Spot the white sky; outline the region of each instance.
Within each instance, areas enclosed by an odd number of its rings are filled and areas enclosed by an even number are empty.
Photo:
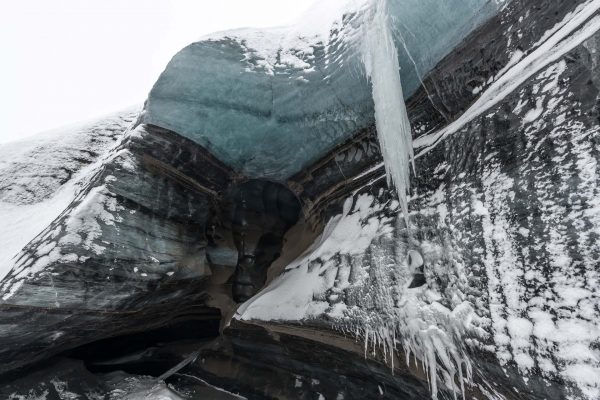
[[[207,33],[241,27],[262,27],[290,24],[308,9],[315,0],[14,0],[0,2],[0,143],[19,139],[43,131],[104,115],[143,102],[152,85],[171,57],[181,48]]]

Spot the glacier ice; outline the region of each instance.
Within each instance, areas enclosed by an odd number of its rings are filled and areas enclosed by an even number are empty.
[[[228,213],[219,211],[228,190],[255,175],[260,181],[283,180],[307,206],[299,234],[285,238],[296,247],[271,267],[266,288],[242,305],[219,341],[234,337],[260,355],[264,348],[257,330],[247,338],[249,323],[266,328],[275,349],[285,334],[312,339],[323,332],[353,349],[356,365],[377,361],[384,373],[367,370],[368,377],[402,380],[404,376],[417,377],[424,396],[483,398],[560,397],[579,389],[572,399],[599,397],[597,262],[599,222],[597,156],[598,36],[600,0],[581,0],[555,28],[548,21],[526,40],[520,40],[521,28],[533,26],[525,13],[562,17],[555,2],[539,1],[550,8],[543,11],[520,2],[513,18],[499,17],[500,27],[488,24],[440,64],[439,58],[497,6],[497,2],[468,1],[472,11],[450,2],[417,0],[358,1],[334,17],[325,15],[327,29],[300,26],[260,31],[248,29],[214,34],[180,52],[154,88],[141,119],[174,129],[176,133],[142,123],[105,159],[104,175],[92,166],[65,184],[60,173],[44,179],[45,167],[29,177],[20,174],[21,166],[0,158],[0,200],[26,213],[22,203],[49,211],[26,235],[33,236],[65,206],[44,201],[72,202],[61,216],[26,247],[1,291],[9,297],[0,302],[21,316],[34,307],[52,308],[50,315],[67,315],[57,324],[42,312],[11,326],[15,314],[7,316],[12,331],[0,331],[0,339],[7,341],[22,334],[19,347],[43,348],[82,339],[81,330],[94,323],[97,331],[86,333],[85,341],[115,332],[114,315],[104,311],[120,308],[129,313],[133,304],[145,304],[138,323],[162,306],[168,317],[186,300],[195,307],[208,292],[211,302],[233,314],[232,290],[210,285],[232,284],[222,270],[237,268],[237,250],[216,234],[203,243],[205,229]],[[435,70],[425,81],[443,107],[456,99],[452,122],[438,118],[425,89],[412,99],[410,113],[418,132],[418,195],[410,197],[411,230],[397,211],[407,216],[405,198],[410,170],[411,136],[404,101],[435,63]],[[385,188],[378,148],[369,157],[364,149],[376,141],[372,126],[376,126],[389,178],[400,196]],[[14,367],[19,354],[5,346],[0,356]],[[373,395],[394,398],[382,382],[375,382]],[[358,130],[359,134],[321,159],[323,153]],[[0,220],[16,212],[0,203]],[[69,148],[64,165],[77,161],[76,152]],[[80,311],[101,310],[101,317],[83,317]],[[296,358],[287,355],[281,363],[297,368]],[[232,233],[226,221],[219,227],[223,237]],[[217,154],[237,171],[219,163],[211,154]],[[422,275],[423,285],[413,285],[416,271]],[[190,371],[198,371],[205,362],[190,363]],[[185,286],[182,280],[198,279],[198,286]],[[315,359],[322,371],[327,369],[322,356]],[[2,193],[2,181],[13,186]],[[124,320],[130,330],[133,313]],[[498,38],[494,45],[481,38]],[[246,378],[237,375],[234,385]]]
[[[458,131],[469,122],[499,103],[506,97],[543,68],[559,59],[574,48],[582,43],[595,33],[600,25],[600,17],[594,15],[600,6],[598,2],[590,1],[577,7],[565,20],[560,22],[544,36],[544,38],[534,45],[533,50],[524,58],[522,51],[516,52],[511,62],[496,75],[485,92],[478,98],[476,102],[457,119],[440,130],[420,137],[415,141],[414,146],[420,149],[418,155],[423,154],[437,145],[443,138]]]
[[[238,308],[236,318],[248,321],[300,321],[324,314],[337,319],[338,329],[363,341],[365,354],[381,351],[385,360],[393,370],[395,353],[404,350],[407,364],[420,365],[426,371],[433,399],[438,399],[438,391],[445,389],[455,393],[465,393],[465,383],[472,384],[473,368],[461,342],[476,331],[477,317],[468,301],[462,301],[466,278],[463,271],[458,272],[448,268],[448,276],[456,275],[454,284],[445,289],[453,299],[453,305],[443,304],[442,293],[433,288],[423,289],[410,289],[411,272],[407,257],[401,258],[404,253],[413,255],[414,251],[406,251],[404,241],[397,238],[398,231],[403,229],[398,221],[401,217],[397,213],[399,205],[397,201],[383,202],[367,193],[345,199],[342,213],[331,218],[320,237],[312,248],[286,267],[286,271],[267,286],[262,292]],[[338,302],[332,306],[332,297],[344,291],[353,292],[371,306],[367,308]],[[436,262],[442,249],[431,247],[425,255],[429,263]],[[340,257],[344,262],[336,262]]]
[[[374,108],[370,87],[364,72],[361,49],[362,15],[369,10],[370,0],[335,0],[321,3],[294,26],[264,30],[246,29],[214,34],[181,50],[171,61],[150,92],[142,121],[175,131],[206,147],[222,161],[250,178],[263,178],[284,181],[357,132],[374,124]],[[420,78],[427,73],[465,36],[497,11],[500,5],[494,0],[468,0],[457,2],[430,0],[399,0],[389,2],[389,14],[396,30],[391,33],[397,48],[404,96],[411,96],[420,85]],[[315,18],[327,25],[315,29]]]

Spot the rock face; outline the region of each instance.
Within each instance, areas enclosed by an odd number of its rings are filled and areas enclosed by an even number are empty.
[[[3,280],[2,325],[3,343],[12,344],[2,347],[4,371],[58,351],[101,338],[162,325],[185,315],[197,315],[219,319],[220,313],[207,304],[211,273],[205,257],[205,225],[217,192],[226,186],[231,172],[199,146],[187,146],[185,139],[160,129],[138,128],[104,156],[104,161],[88,174],[81,190],[65,211],[23,249],[16,258],[14,268]]]
[[[600,5],[597,1],[515,0],[509,2],[468,4],[474,12],[434,19],[436,28],[447,35],[433,50],[428,65],[426,52],[398,28],[403,70],[408,68],[406,50],[426,76],[421,83],[409,73],[403,75],[416,155],[408,222],[400,213],[396,192],[387,188],[365,79],[348,73],[359,64],[348,33],[360,32],[360,8],[345,14],[327,46],[281,47],[272,60],[252,47],[257,32],[239,32],[191,45],[176,56],[157,83],[136,126],[123,132],[111,147],[104,129],[91,134],[105,152],[78,161],[79,148],[62,152],[74,170],[90,163],[80,174],[47,176],[21,156],[25,170],[13,180],[1,172],[0,200],[20,205],[52,200],[61,187],[77,181],[73,195],[47,227],[18,252],[0,286],[0,372],[5,373],[85,344],[82,359],[104,338],[129,335],[191,320],[221,322],[220,337],[208,344],[198,341],[199,355],[187,359],[186,366],[165,379],[183,398],[194,398],[206,382],[251,399],[274,398],[331,399],[463,397],[476,399],[600,399],[600,281],[599,105]],[[431,3],[393,2],[389,12],[432,13]],[[107,392],[114,387],[95,375],[88,381]],[[170,347],[172,365],[190,354]],[[20,382],[5,393],[27,393],[27,383]],[[257,38],[291,37],[279,30]],[[30,194],[37,181],[50,188]],[[239,81],[225,78],[240,71]],[[14,162],[2,171],[18,170]],[[65,371],[82,366],[66,363]],[[109,365],[130,365],[122,359]],[[335,99],[326,93],[337,87]]]

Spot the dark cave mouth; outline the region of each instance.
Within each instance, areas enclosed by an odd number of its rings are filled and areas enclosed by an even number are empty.
[[[266,283],[268,271],[273,262],[281,256],[284,245],[284,238],[289,229],[298,222],[301,211],[300,202],[294,193],[286,186],[280,183],[259,179],[252,179],[233,186],[225,197],[216,220],[220,221],[218,226],[212,225],[207,233],[210,242],[216,247],[217,240],[213,235],[228,236],[237,256],[235,263],[235,269],[229,280],[231,287],[233,300],[239,304],[254,296]],[[211,258],[207,257],[211,264]]]
[[[108,373],[118,371],[123,371],[130,374],[158,377],[180,362],[188,354],[209,344],[219,337],[220,313],[214,308],[213,315],[200,318],[193,318],[171,323],[158,328],[104,339],[89,343],[67,351],[61,354],[62,356],[83,361],[86,368],[92,373]]]

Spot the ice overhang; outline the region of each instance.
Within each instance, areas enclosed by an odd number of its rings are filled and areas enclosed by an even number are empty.
[[[368,1],[331,0],[320,4],[294,26],[263,30],[245,29],[215,34],[188,46],[175,55],[150,92],[142,121],[174,131],[202,145],[222,161],[246,176],[283,181],[362,129],[373,124],[373,102],[360,57],[361,33],[361,15],[368,6]],[[389,9],[400,60],[402,81],[406,98],[420,86],[420,78],[428,72],[466,36],[498,10],[502,2],[498,0],[465,0],[458,2],[438,0],[389,0]]]

